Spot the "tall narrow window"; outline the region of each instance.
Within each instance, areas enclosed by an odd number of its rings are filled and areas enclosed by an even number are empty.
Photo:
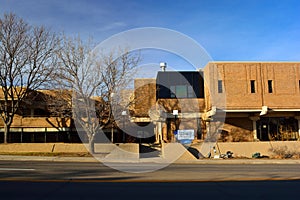
[[[272,80],[268,80],[268,91],[269,93],[273,93],[273,87]]]
[[[218,93],[222,93],[223,91],[222,80],[218,80]]]
[[[300,79],[298,84],[299,88],[299,92],[300,90]]]
[[[255,93],[256,92],[255,89],[255,80],[250,80],[250,85],[251,93]]]

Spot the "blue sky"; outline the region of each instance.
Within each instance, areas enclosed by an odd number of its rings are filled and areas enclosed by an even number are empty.
[[[161,27],[171,29],[182,33],[192,38],[205,48],[213,60],[220,61],[300,61],[300,1],[296,0],[193,0],[100,0],[53,0],[49,1],[27,0],[0,0],[0,11],[2,15],[6,12],[13,12],[31,24],[43,24],[56,31],[63,31],[68,35],[79,35],[84,38],[90,36],[98,43],[114,34],[134,28],[147,27]],[[172,56],[165,54],[156,53],[147,62],[158,62],[163,60],[174,65],[186,65],[185,61],[179,60],[172,62]]]

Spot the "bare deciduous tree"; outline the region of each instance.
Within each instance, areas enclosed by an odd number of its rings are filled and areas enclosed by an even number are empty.
[[[0,21],[0,84],[1,88],[0,93],[1,98],[0,103],[0,114],[4,124],[4,143],[7,143],[7,136],[14,117],[21,104],[26,98],[30,92],[39,88],[48,81],[53,70],[55,59],[54,54],[57,48],[58,38],[43,26],[31,26],[22,19],[11,13],[9,14],[4,14],[3,18]]]
[[[75,121],[83,130],[82,132],[88,137],[90,152],[94,154],[94,142],[96,134],[106,126],[111,123],[115,123],[116,117],[112,115],[121,107],[121,102],[123,99],[120,94],[128,85],[132,79],[134,71],[140,60],[140,55],[137,53],[131,53],[123,49],[108,54],[92,51],[92,45],[83,43],[79,38],[74,39],[66,38],[63,41],[61,50],[59,54],[60,66],[57,77],[61,77],[61,81],[60,85],[66,87],[64,88],[72,87],[73,91],[73,99],[72,103],[73,109],[73,117]],[[120,55],[116,59],[116,54]]]

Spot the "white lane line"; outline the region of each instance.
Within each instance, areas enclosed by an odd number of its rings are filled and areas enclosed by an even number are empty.
[[[30,169],[20,168],[0,168],[0,171],[33,171],[36,169],[32,169],[28,168]]]

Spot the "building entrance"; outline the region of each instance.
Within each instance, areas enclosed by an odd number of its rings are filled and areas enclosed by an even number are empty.
[[[296,140],[299,138],[298,131],[298,121],[293,117],[261,117],[257,122],[257,138],[261,141],[285,141]]]

